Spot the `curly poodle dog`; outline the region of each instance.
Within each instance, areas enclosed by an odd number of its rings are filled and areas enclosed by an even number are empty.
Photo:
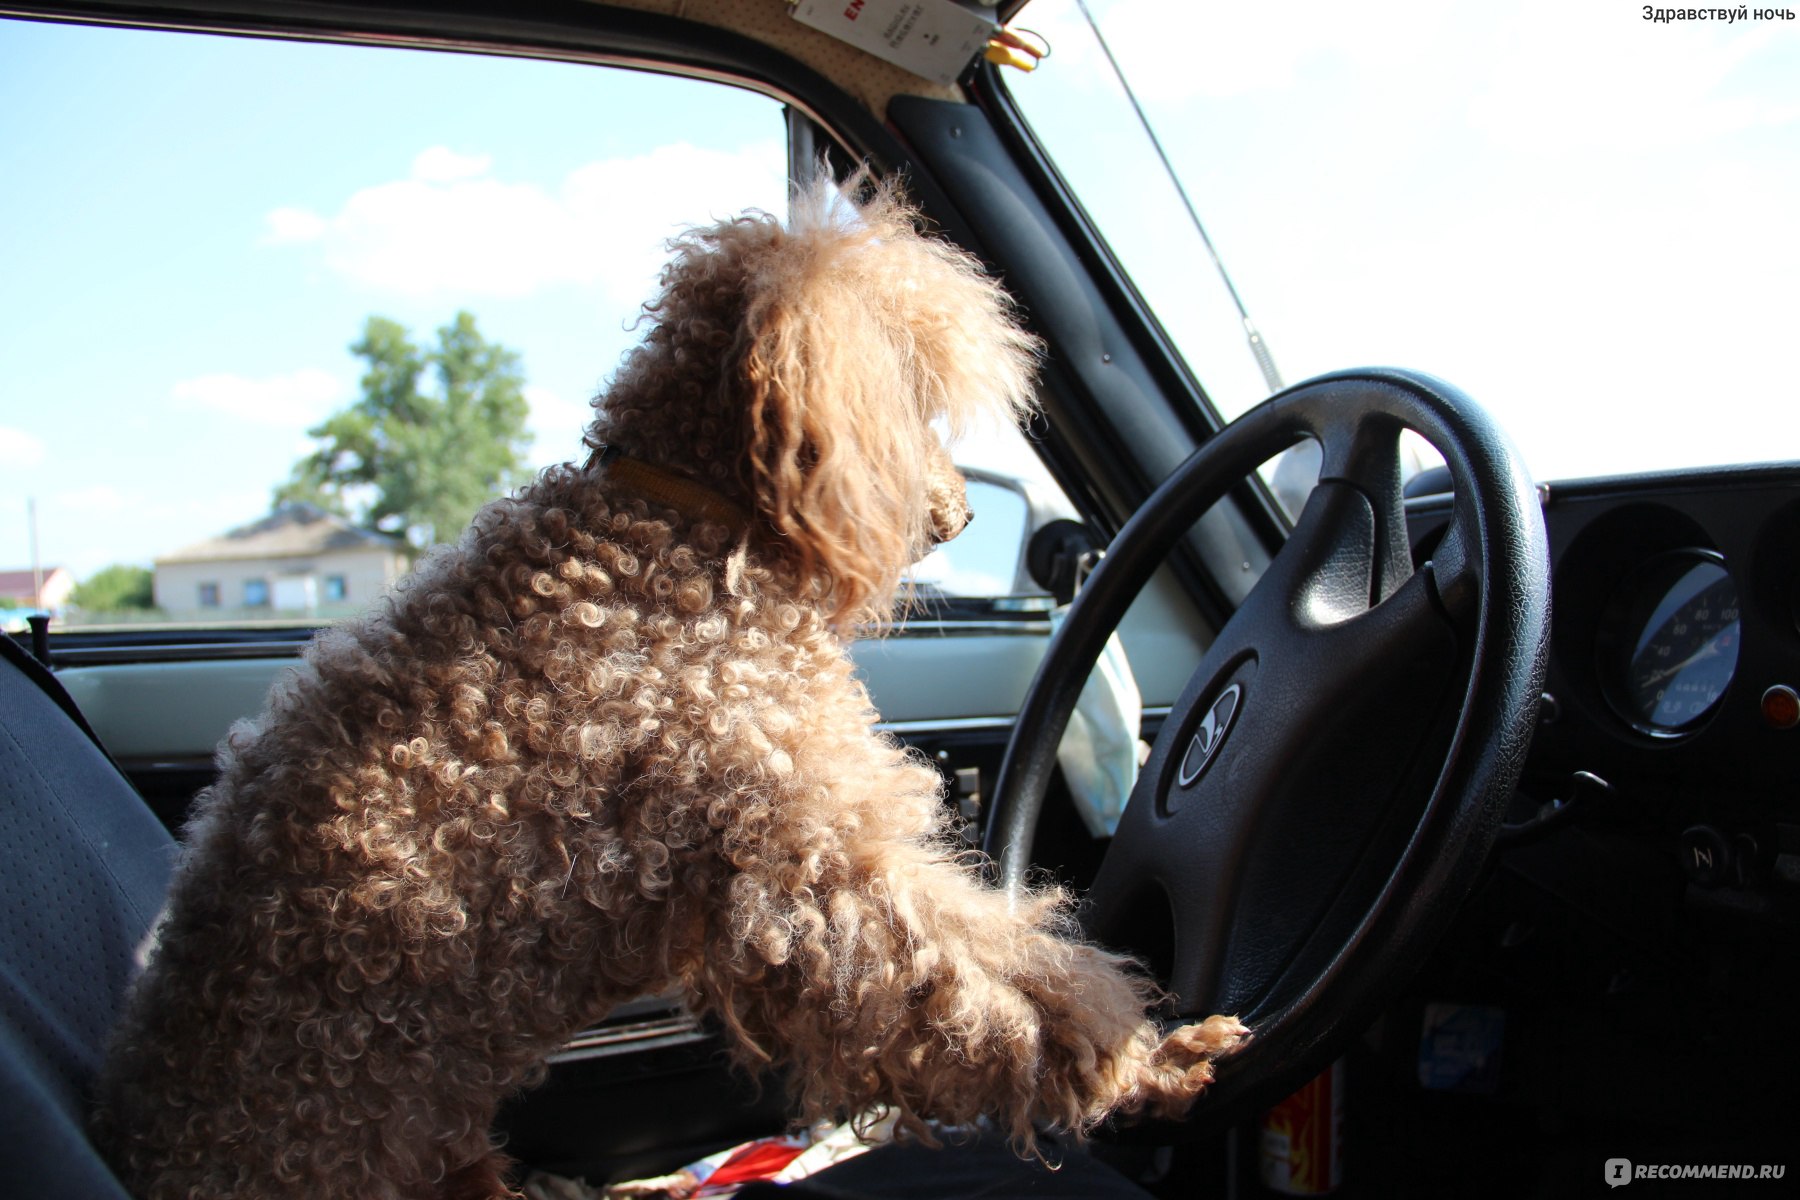
[[[809,1119],[893,1106],[910,1129],[989,1116],[1028,1152],[1036,1122],[1082,1133],[1116,1111],[1181,1112],[1212,1078],[1212,1062],[1246,1035],[1229,1017],[1162,1034],[1145,1013],[1155,991],[1127,961],[1079,940],[1057,891],[1010,897],[986,885],[948,829],[938,773],[883,734],[845,650],[857,629],[889,618],[907,567],[970,515],[938,430],[1027,411],[1036,350],[1002,293],[964,253],[915,231],[916,216],[886,187],[863,187],[860,202],[815,184],[784,222],[755,213],[677,238],[642,340],[599,401],[585,465],[565,465],[481,512],[457,544],[435,550],[377,613],[322,633],[258,719],[235,728],[220,750],[220,781],[201,797],[155,953],[131,994],[103,1077],[96,1133],[128,1185],[143,1197],[499,1197],[513,1195],[488,1130],[500,1099],[539,1078],[558,1043],[630,997],[677,988],[720,1023],[741,1062],[783,1067]]]

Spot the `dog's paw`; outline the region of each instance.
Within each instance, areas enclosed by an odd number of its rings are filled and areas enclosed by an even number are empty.
[[[1146,1064],[1139,1103],[1155,1116],[1180,1117],[1215,1078],[1214,1063],[1237,1051],[1253,1037],[1252,1031],[1234,1016],[1215,1015],[1201,1022],[1178,1027],[1166,1034]]]
[[[1157,1052],[1157,1060],[1186,1059],[1196,1061],[1215,1061],[1233,1053],[1253,1038],[1252,1031],[1234,1016],[1214,1015],[1199,1023],[1182,1026],[1166,1035]]]

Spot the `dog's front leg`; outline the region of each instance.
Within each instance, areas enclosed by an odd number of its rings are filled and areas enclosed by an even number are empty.
[[[876,741],[862,771],[834,780],[846,814],[835,822],[809,821],[805,837],[772,835],[763,864],[734,876],[698,989],[702,1003],[719,1013],[746,1056],[786,1064],[809,1117],[854,1114],[881,1104],[898,1106],[907,1126],[922,1131],[922,1118],[962,1125],[989,1116],[1024,1148],[1039,1121],[1080,1132],[1122,1110],[1180,1114],[1212,1078],[1212,1061],[1238,1046],[1248,1032],[1232,1018],[1219,1016],[1164,1036],[1145,1012],[1157,992],[1131,961],[1083,942],[1067,915],[1067,899],[1055,890],[1009,895],[983,884],[974,861],[956,852],[946,830],[934,772]]]

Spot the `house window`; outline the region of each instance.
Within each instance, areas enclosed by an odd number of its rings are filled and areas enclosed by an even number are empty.
[[[219,584],[215,582],[206,582],[198,584],[198,603],[201,608],[216,608],[220,606],[220,597]]]
[[[252,579],[244,581],[243,600],[244,606],[251,608],[269,606],[270,601],[269,583],[264,579]]]
[[[325,602],[340,602],[347,599],[347,585],[345,575],[329,575],[324,577],[323,584],[324,598]]]

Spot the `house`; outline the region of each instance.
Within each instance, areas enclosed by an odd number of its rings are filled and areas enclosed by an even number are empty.
[[[229,614],[236,618],[266,614],[271,617],[328,618],[363,609],[402,576],[410,564],[410,550],[405,540],[363,528],[313,505],[299,503],[282,505],[267,517],[157,558],[154,563],[154,603],[175,619],[204,620]]]
[[[56,566],[38,569],[0,570],[0,609],[13,608],[50,613],[60,611],[66,604],[75,584],[74,576],[65,568]]]

